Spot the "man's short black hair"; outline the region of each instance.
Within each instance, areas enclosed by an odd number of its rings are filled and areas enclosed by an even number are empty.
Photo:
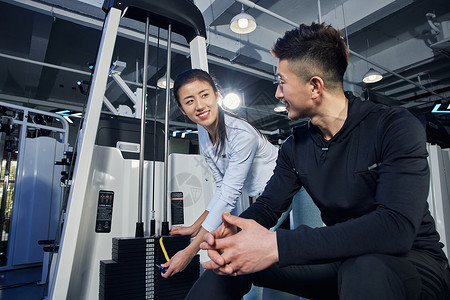
[[[290,64],[290,69],[301,79],[307,81],[314,76],[319,76],[324,80],[325,86],[329,89],[342,88],[343,78],[345,72],[348,64],[348,50],[343,37],[338,30],[334,29],[331,25],[312,23],[311,26],[303,24],[296,28],[288,31],[281,37],[277,40],[272,49],[272,54],[280,60],[289,60]]]

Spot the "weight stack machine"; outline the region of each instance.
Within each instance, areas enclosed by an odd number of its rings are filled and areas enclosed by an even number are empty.
[[[161,229],[160,236],[149,235],[142,223],[150,221],[147,214],[150,205],[142,202],[145,194],[140,187],[138,198],[134,189],[120,188],[121,178],[135,179],[135,163],[122,157],[119,150],[95,145],[96,136],[116,38],[121,17],[129,18],[146,24],[143,82],[141,128],[145,127],[146,80],[148,37],[149,24],[168,30],[167,81],[170,77],[170,48],[172,31],[185,37],[190,47],[191,67],[208,71],[205,40],[206,32],[202,14],[192,2],[187,0],[105,0],[102,7],[106,14],[94,71],[84,120],[77,147],[77,157],[67,207],[67,212],[55,268],[55,274],[49,281],[49,299],[183,299],[199,274],[199,261],[197,255],[184,271],[168,279],[162,278],[156,264],[160,265],[167,260],[159,241],[161,235],[168,256],[172,256],[178,251],[185,248],[190,242],[190,237],[168,236],[167,204],[170,202],[167,185],[168,139],[168,109],[170,101],[170,86],[166,87],[166,99],[164,176],[161,176],[161,163],[157,162],[155,169],[157,173],[155,186],[163,185],[160,178],[165,178],[163,190],[164,196],[158,197],[162,189],[158,190],[153,203],[163,203],[163,213],[156,217],[157,228]],[[139,182],[143,182],[144,174],[149,174],[150,164],[146,164],[148,170],[143,174],[143,139],[141,135]],[[130,221],[136,216],[134,198],[138,199],[136,231],[130,233]],[[111,202],[101,204],[101,196],[106,192],[114,196]],[[99,210],[101,216],[107,221],[105,230],[98,230]],[[148,184],[151,175],[146,175]],[[143,215],[148,217],[142,221]]]
[[[102,260],[100,263],[100,281],[99,300],[146,299],[175,300],[183,300],[186,296],[190,288],[195,282],[199,275],[199,257],[197,254],[184,271],[166,279],[160,276],[160,271],[157,265],[164,263],[166,259],[160,244],[161,237],[150,237],[146,238],[113,238],[112,260]],[[168,236],[163,238],[163,243],[169,257],[173,256],[177,251],[183,249],[190,243],[190,236]]]

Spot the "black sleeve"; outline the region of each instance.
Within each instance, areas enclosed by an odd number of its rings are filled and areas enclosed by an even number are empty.
[[[312,228],[305,226],[300,226],[294,230],[277,229],[277,240],[280,265],[321,263],[369,253],[379,253],[396,255],[405,253],[410,250],[415,239],[427,207],[427,198],[429,187],[429,171],[427,162],[426,137],[424,129],[417,119],[405,110],[390,110],[390,112],[381,117],[378,122],[377,142],[382,159],[379,165],[379,176],[376,189],[375,204],[376,208],[369,213],[328,227]]]
[[[282,146],[279,151],[274,173],[266,186],[264,191],[250,207],[240,215],[241,217],[254,220],[266,228],[270,228],[276,224],[278,219],[284,211],[288,209],[291,203],[293,196],[300,190],[301,186],[294,167],[292,152],[294,147],[293,138],[291,135]]]

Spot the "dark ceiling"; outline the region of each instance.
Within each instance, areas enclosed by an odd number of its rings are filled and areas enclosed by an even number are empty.
[[[429,141],[445,147],[450,147],[450,113],[431,113],[437,103],[442,103],[441,111],[449,104],[450,86],[450,42],[446,41],[450,29],[443,29],[440,35],[433,34],[425,13],[435,13],[438,27],[450,20],[450,4],[449,0],[385,1],[378,3],[371,1],[349,0],[324,1],[319,7],[321,1],[261,0],[254,4],[298,24],[319,21],[319,8],[321,20],[341,29],[351,50],[350,63],[345,79],[345,88],[368,100],[394,106],[405,106],[428,126]],[[89,63],[95,62],[104,15],[100,7],[102,0],[0,0],[0,100],[48,111],[68,109],[79,113],[88,99],[79,89],[77,81],[90,81]],[[231,0],[194,1],[203,14],[207,30],[207,48],[210,73],[217,79],[223,94],[232,91],[242,94],[244,105],[234,112],[250,121],[269,135],[272,140],[284,139],[292,128],[306,120],[289,121],[284,113],[273,112],[278,102],[275,98],[274,71],[277,61],[270,55],[269,50],[274,41],[293,25],[268,14],[262,10],[244,5],[245,11],[255,17],[258,27],[252,34],[240,35],[231,32],[227,24],[234,15],[240,12],[242,4]],[[144,24],[123,18],[113,54],[113,61],[121,61],[127,64],[121,76],[133,91],[142,84],[143,44]],[[164,75],[166,68],[166,48],[167,30],[150,28],[148,109],[146,118],[164,120],[165,91],[154,88],[158,78]],[[172,78],[191,67],[188,46],[183,38],[174,34],[171,64]],[[132,103],[118,86],[113,83],[107,89],[106,97],[114,106],[125,105],[132,107]],[[171,103],[170,130],[195,128]],[[371,66],[385,75],[379,83],[367,84],[361,82],[362,76]]]

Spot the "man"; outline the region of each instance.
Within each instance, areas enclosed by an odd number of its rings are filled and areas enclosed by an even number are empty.
[[[330,26],[314,23],[310,26],[303,25],[288,32],[275,43],[272,54],[279,59],[277,73],[279,80],[276,95],[286,106],[289,119],[310,118],[309,123],[293,129],[293,133],[281,147],[274,173],[263,193],[256,202],[238,217],[224,213],[223,223],[218,229],[207,235],[201,247],[207,250],[211,260],[202,265],[207,269],[191,290],[187,299],[240,299],[248,290],[251,284],[277,289],[308,298],[321,299],[447,299],[448,283],[447,261],[427,205],[429,182],[425,132],[419,121],[404,108],[390,108],[367,101],[362,101],[343,91],[343,76],[348,63],[348,51],[340,33]],[[290,203],[293,196],[303,185],[320,210],[325,227],[313,228],[302,225],[293,230],[278,229],[275,233],[268,230]]]

